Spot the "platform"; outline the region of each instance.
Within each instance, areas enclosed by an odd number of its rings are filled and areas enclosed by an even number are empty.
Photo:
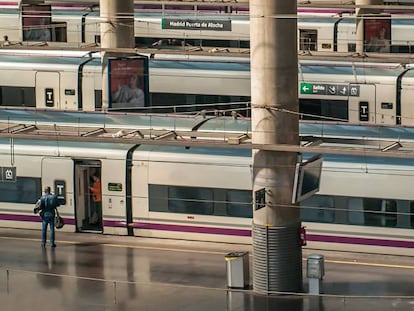
[[[0,298],[2,309],[7,311],[22,310],[43,311],[47,310],[118,311],[134,310],[157,311],[213,311],[218,310],[245,311],[290,310],[294,311],[311,310],[414,310],[414,270],[413,257],[332,252],[303,249],[303,292],[266,295],[257,294],[251,289],[228,289],[225,255],[235,251],[249,251],[251,264],[251,246],[231,244],[209,243],[133,237],[124,237],[92,234],[57,232],[57,249],[40,248],[40,230],[0,229]],[[308,295],[308,282],[306,278],[306,257],[315,253],[323,255],[325,260],[325,276],[322,282],[320,295]]]

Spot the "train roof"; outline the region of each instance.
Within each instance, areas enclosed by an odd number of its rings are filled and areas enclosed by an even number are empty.
[[[45,157],[51,156],[56,157],[82,158],[89,159],[112,159],[125,160],[129,151],[133,149],[135,150],[133,159],[140,161],[162,161],[182,163],[198,163],[239,166],[252,166],[252,150],[248,149],[204,147],[193,147],[158,145],[149,145],[143,144],[139,145],[126,143],[69,141],[49,140],[40,140],[18,139],[13,140],[13,151],[15,155],[39,155]],[[406,174],[410,174],[414,169],[414,158],[405,159],[384,157],[371,157],[330,154],[323,155],[324,169],[335,169],[339,167],[346,167],[350,170],[356,170],[367,173],[370,170],[386,169],[389,174],[404,174],[405,171],[411,171]],[[10,152],[10,140],[5,138],[0,138],[0,153],[6,154]],[[307,159],[315,155],[310,153],[303,153],[303,159]]]
[[[225,62],[217,61],[219,62],[211,61],[205,61],[171,60],[161,59],[159,60],[150,60],[150,68],[163,68],[184,70],[195,69],[195,70],[226,71],[238,71],[245,72],[250,70],[250,64],[245,62],[240,63],[223,61]]]
[[[118,159],[122,160],[126,159],[128,151],[135,149],[133,159],[141,161],[164,161],[182,163],[199,163],[238,166],[252,165],[252,150],[248,149],[206,147],[192,147],[159,145],[133,144],[92,142],[55,141],[15,139],[13,143],[14,152],[22,154],[39,154],[43,156],[51,156],[94,159],[98,157],[101,159]],[[402,174],[408,170],[410,175],[414,169],[414,159],[410,158],[406,159],[383,157],[369,157],[353,155],[323,154],[324,169],[333,169],[340,167],[355,168],[362,172],[368,173],[368,170],[381,168],[387,170],[389,174]],[[10,141],[0,138],[0,145],[6,146],[3,152],[10,152]],[[315,155],[314,153],[302,153],[303,160],[308,159]]]
[[[406,67],[399,63],[370,63],[346,61],[325,61],[299,60],[299,72],[306,74],[323,74],[346,75],[373,76],[395,76],[404,71]],[[187,59],[181,59],[173,54],[169,55],[164,55],[158,59],[150,58],[149,65],[151,69],[158,69],[197,70],[215,71],[248,72],[250,69],[250,64],[247,58],[208,57],[199,60]],[[72,54],[73,51],[63,51],[62,56],[57,56],[51,51],[45,52],[46,55],[32,54],[28,55],[23,52],[16,55],[11,55],[6,51],[0,54],[0,63],[13,63],[22,66],[25,64],[41,64],[46,66],[69,65],[74,65],[78,66],[88,60],[88,65],[101,66],[101,60],[97,53],[92,53],[92,57],[85,51],[77,51]]]
[[[36,155],[58,157],[68,157],[89,158],[89,159],[98,157],[102,159],[125,159],[127,152],[135,145],[122,143],[90,142],[63,141],[55,140],[41,140],[19,139],[14,139],[12,145],[14,154],[29,155]],[[0,153],[6,154],[9,153],[11,149],[10,140],[5,138],[0,138]]]
[[[205,119],[200,116],[196,117],[183,115],[177,116],[173,116],[153,114],[139,114],[87,112],[60,111],[52,110],[26,109],[22,110],[18,109],[0,109],[0,121],[13,120],[27,125],[34,124],[55,124],[63,126],[83,127],[87,126],[92,127],[107,128],[120,128],[163,129],[188,130],[196,127]]]
[[[176,131],[183,130],[190,131],[223,133],[223,135],[234,133],[251,133],[251,119],[247,118],[217,117],[204,117],[200,115],[175,115],[153,114],[125,113],[107,112],[109,113],[93,112],[74,112],[50,110],[28,109],[8,109],[0,108],[0,120],[1,124],[14,123],[29,125],[34,124],[40,125],[41,124],[73,126],[74,128],[83,127],[99,128],[156,129],[162,129]],[[299,124],[300,135],[304,135],[323,137],[348,138],[366,140],[370,139],[385,140],[402,140],[414,142],[414,127],[403,127],[376,125],[361,125],[345,123],[330,123],[302,121]]]
[[[410,55],[392,54],[386,57],[375,54],[364,57],[357,57],[349,53],[315,53],[315,55],[299,55],[298,65],[301,73],[352,75],[371,75],[394,76],[407,68],[412,68]],[[150,68],[189,70],[193,69],[198,70],[246,72],[250,71],[250,58],[248,54],[240,53],[221,53],[217,54],[211,53],[173,50],[169,51],[153,49],[144,49],[140,50],[130,49],[128,53],[135,53],[149,58]],[[0,62],[19,63],[27,64],[31,63],[60,64],[79,64],[90,58],[89,64],[96,65],[101,65],[101,53],[98,47],[94,49],[76,48],[69,46],[63,46],[58,50],[52,47],[41,49],[35,47],[34,49],[10,47],[0,49]]]
[[[154,135],[151,144],[148,140],[134,141],[116,140],[84,141],[77,136],[71,141],[64,139],[64,135],[71,135],[59,128],[71,121],[74,134],[82,127],[90,126],[92,132],[96,129],[121,129],[125,127],[139,131],[141,129],[162,129],[166,132],[179,131],[186,131],[191,134],[216,133],[217,139],[221,135],[230,137],[231,133],[240,133],[251,134],[251,119],[235,119],[227,117],[216,117],[204,118],[200,116],[191,117],[160,115],[155,116],[135,114],[101,113],[87,113],[5,109],[1,109],[0,118],[1,126],[17,123],[27,125],[31,123],[40,126],[44,124],[54,125],[55,132],[50,134],[48,140],[39,137],[29,140],[16,134],[13,140],[14,151],[29,154],[39,154],[52,156],[82,157],[87,158],[93,156],[105,158],[123,159],[131,148],[139,144],[137,151],[142,154],[138,156],[144,160],[146,156],[163,157],[167,160],[176,161],[186,161],[183,157],[171,156],[176,154],[199,155],[197,162],[202,160],[202,155],[207,155],[220,163],[217,159],[221,157],[241,157],[246,159],[238,161],[237,165],[250,162],[251,154],[251,148],[235,148],[230,144],[224,147],[213,144],[204,147],[195,145],[165,145]],[[331,145],[329,137],[336,141],[335,149],[339,150],[341,143],[345,146],[351,144],[354,148],[361,147],[368,152],[371,147],[377,148],[383,140],[388,146],[389,141],[401,142],[403,147],[407,142],[414,143],[414,128],[408,127],[391,127],[375,125],[364,125],[300,122],[298,130],[303,142],[311,138],[324,138],[324,145]],[[352,163],[358,165],[360,169],[374,168],[378,165],[393,166],[397,169],[406,165],[410,171],[414,168],[414,157],[408,157],[404,158],[387,156],[385,151],[375,156],[366,156],[363,152],[356,154],[324,153],[324,160],[331,167],[345,163]],[[10,138],[2,137],[1,141],[3,153],[10,152],[11,143]],[[315,154],[304,149],[304,157],[307,158]],[[370,140],[375,140],[376,146],[370,146]],[[209,158],[205,158],[203,162],[208,163]]]
[[[390,76],[395,77],[399,75],[405,70],[405,66],[399,63],[371,63],[353,62],[315,61],[305,60],[303,61],[299,61],[299,73],[304,74],[335,75],[362,76]],[[150,60],[150,68],[153,69],[157,68],[168,69],[191,70],[224,71],[235,72],[250,72],[250,63],[245,61],[241,62],[233,61],[221,61],[219,56],[215,61],[179,60],[172,60],[162,59]]]
[[[348,62],[333,62],[311,61],[299,61],[299,69],[300,73],[309,74],[323,74],[342,75],[346,75],[371,76],[397,76],[405,70],[405,67],[398,63],[370,63]]]
[[[181,146],[153,145],[141,145],[136,149],[138,153],[134,153],[134,159],[139,160],[168,161],[172,162],[189,163],[196,156],[198,161],[209,164],[218,163],[224,165],[252,165],[252,150],[248,149],[224,148],[204,148],[194,147],[188,148]],[[356,169],[363,173],[368,173],[369,170],[378,169],[387,170],[388,174],[403,174],[404,171],[410,171],[406,173],[411,175],[414,170],[414,159],[400,159],[384,157],[370,157],[333,154],[323,154],[324,169],[334,169],[340,167],[345,167],[349,169]],[[307,160],[316,154],[311,153],[302,154],[303,160]],[[232,163],[223,163],[223,158],[233,159]],[[236,162],[233,158],[240,158]]]
[[[134,160],[141,161],[147,161],[182,163],[190,164],[201,163],[209,165],[242,166],[251,166],[252,158],[252,150],[229,148],[213,148],[215,147],[208,148],[192,147],[176,146],[154,145],[147,145],[143,144],[138,147],[134,153]]]
[[[47,66],[50,68],[54,68],[50,66],[65,65],[79,65],[90,59],[89,57],[66,56],[46,55],[27,55],[23,54],[15,55],[4,54],[0,53],[0,63],[5,64],[16,64],[20,67],[29,64],[34,64]],[[92,58],[91,60],[95,65],[100,65],[100,58]]]

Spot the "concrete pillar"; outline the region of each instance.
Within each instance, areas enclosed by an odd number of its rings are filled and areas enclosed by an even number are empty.
[[[135,48],[134,23],[134,0],[124,0],[120,1],[108,0],[100,0],[101,36],[102,60],[102,73],[103,77],[102,82],[102,110],[107,112],[108,108],[109,96],[108,81],[107,58],[113,55],[119,55],[119,53],[107,52],[104,49],[131,48]]]
[[[357,0],[355,1],[356,9],[356,52],[362,55],[365,51],[364,50],[364,23],[363,21],[364,15],[371,14],[377,14],[381,13],[382,10],[377,9],[373,9],[360,7],[360,6],[377,5],[383,5],[383,0]]]
[[[250,0],[251,89],[252,105],[252,136],[254,144],[299,144],[298,123],[298,91],[297,24],[296,16],[297,0]],[[282,292],[298,291],[302,289],[302,272],[301,247],[299,241],[300,219],[300,209],[291,203],[295,166],[298,157],[294,153],[253,150],[253,196],[258,189],[265,189],[265,206],[257,210],[257,203],[253,215],[253,290],[257,292],[284,291]]]

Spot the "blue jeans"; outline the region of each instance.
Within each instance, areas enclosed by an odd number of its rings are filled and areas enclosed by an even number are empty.
[[[48,224],[50,228],[50,245],[54,245],[55,243],[55,235],[54,218],[54,214],[50,212],[45,212],[42,218],[42,231],[41,240],[42,246],[46,244],[47,228]]]

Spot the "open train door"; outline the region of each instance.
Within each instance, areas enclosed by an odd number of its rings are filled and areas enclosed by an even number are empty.
[[[85,159],[76,159],[74,162],[75,195],[76,215],[76,230],[79,232],[90,232],[101,233],[103,232],[102,211],[102,201],[98,202],[96,200],[92,188],[94,181],[94,176],[101,179],[101,163],[99,160]],[[102,191],[100,184],[98,191]]]
[[[60,206],[58,208],[61,215],[65,220],[65,229],[74,224],[69,220],[73,219],[74,209],[75,211],[74,202],[73,179],[73,168],[74,166],[72,158],[56,157],[46,157],[42,159],[42,191],[45,187],[50,186],[53,193],[57,195]]]

